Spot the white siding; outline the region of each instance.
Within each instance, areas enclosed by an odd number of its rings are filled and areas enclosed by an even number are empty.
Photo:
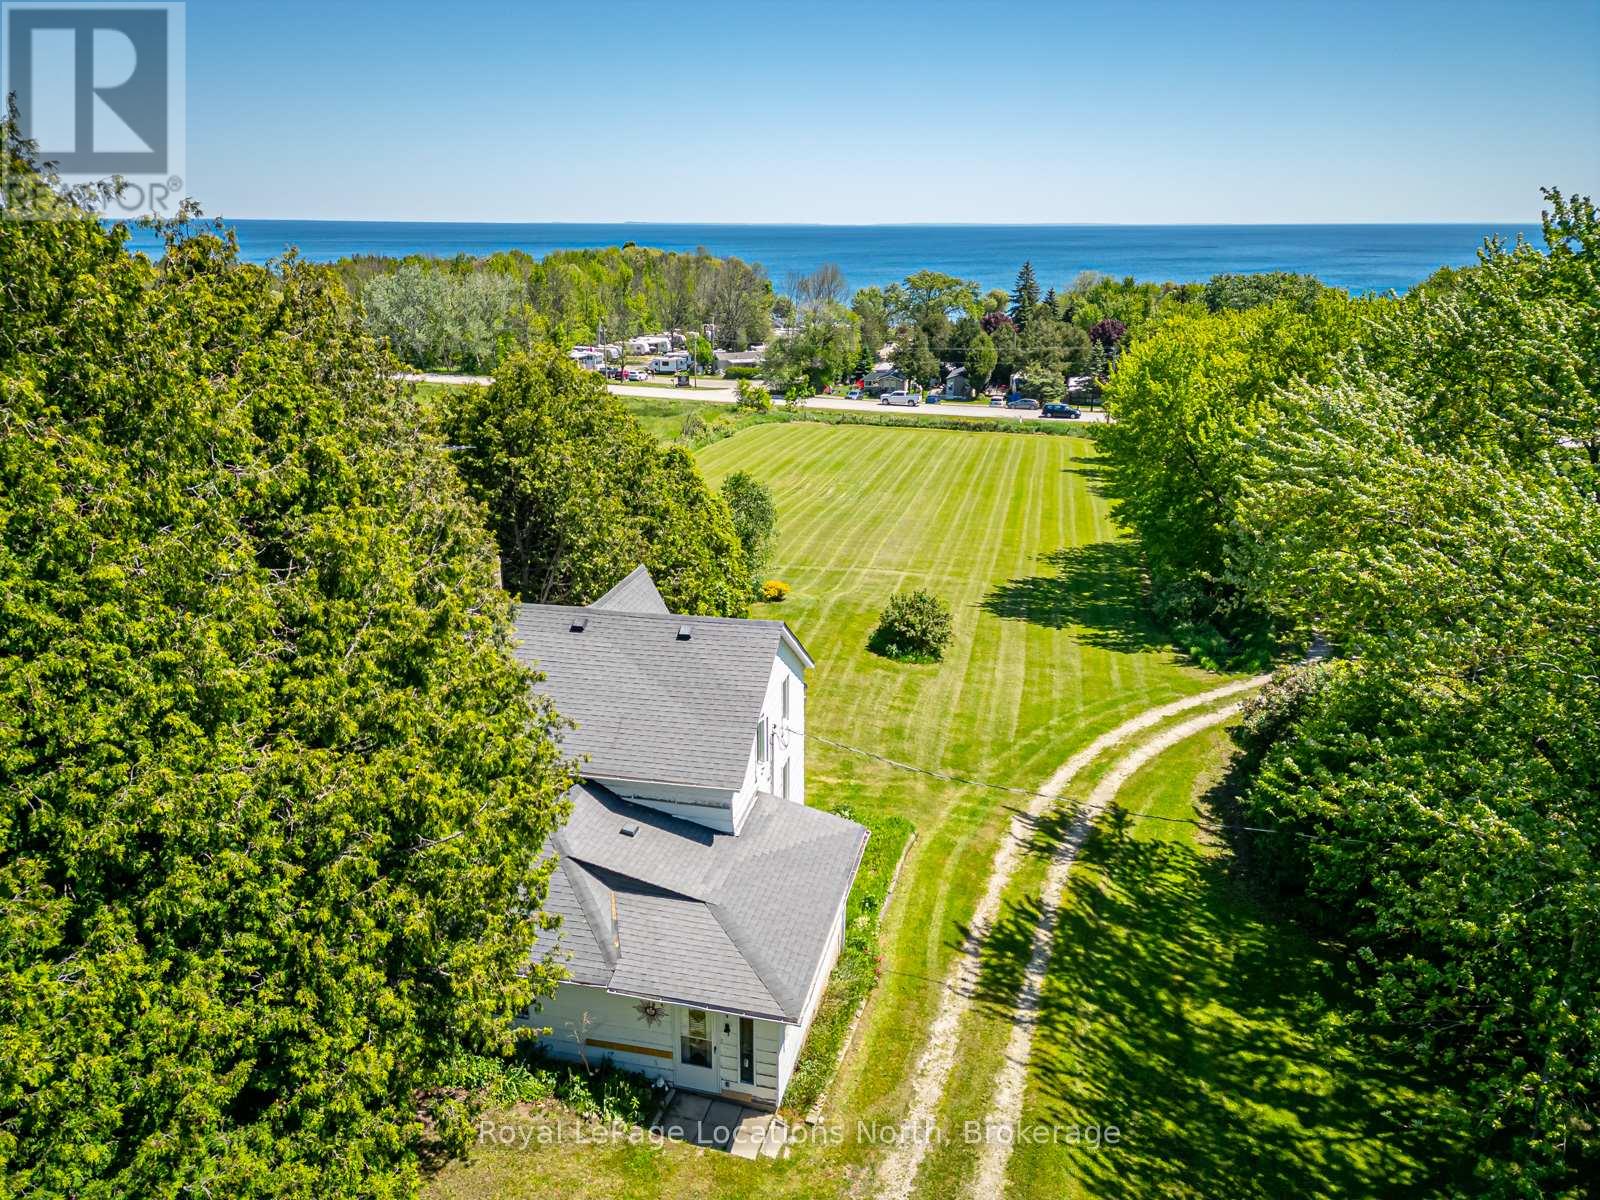
[[[720,1017],[717,1027],[718,1063],[724,1093],[748,1098],[764,1105],[776,1106],[778,1095],[778,1056],[783,1027],[780,1023],[758,1019],[753,1019],[754,1049],[754,1084],[741,1082],[739,1071],[739,1018],[735,1016]]]
[[[651,1027],[636,1010],[637,1000],[611,994],[599,988],[573,984],[561,984],[554,995],[541,1002],[521,1023],[550,1028],[550,1034],[539,1036],[539,1043],[551,1056],[569,1061],[581,1061],[573,1031],[581,1029],[581,1017],[586,1012],[592,1020],[587,1029],[587,1057],[591,1066],[609,1057],[619,1066],[657,1078],[672,1079],[675,1060],[675,1017],[669,1008],[664,1018]],[[592,1044],[599,1041],[657,1051],[653,1054],[635,1053]]]
[[[803,664],[785,643],[780,643],[779,654],[775,657],[761,713],[750,729],[750,752],[743,784],[733,803],[735,829],[741,827],[756,793],[783,794],[783,798],[805,804],[805,769],[804,746],[806,695]],[[769,730],[769,752],[763,762],[757,755],[757,730],[761,719],[765,719]],[[783,709],[784,680],[788,680],[789,714],[785,720]],[[783,767],[788,763],[789,791],[782,793]]]
[[[617,780],[595,775],[593,779],[623,798],[723,833],[735,831],[736,794],[729,791],[672,784]]]
[[[652,1027],[637,1012],[638,999],[611,994],[600,988],[562,983],[555,993],[520,1022],[552,1031],[537,1038],[541,1047],[554,1058],[572,1062],[581,1062],[574,1035],[585,1012],[592,1018],[587,1030],[587,1056],[591,1067],[608,1058],[621,1067],[675,1083],[677,1006],[663,1005],[667,1015]],[[723,1091],[769,1106],[777,1106],[781,1044],[791,1028],[780,1023],[754,1019],[755,1084],[742,1083],[739,1076],[739,1016],[711,1012],[713,1036],[717,1049],[717,1065]],[[657,1053],[633,1053],[615,1048],[617,1044]]]

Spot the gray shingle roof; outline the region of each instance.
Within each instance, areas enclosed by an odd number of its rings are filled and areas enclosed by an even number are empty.
[[[676,783],[735,790],[742,786],[754,743],[755,730],[780,642],[787,638],[805,659],[805,653],[783,622],[629,612],[603,608],[526,604],[516,608],[514,623],[515,653],[518,660],[545,673],[540,689],[551,695],[560,714],[577,723],[564,742],[568,754],[588,756],[584,774],[603,778]]]
[[[571,790],[572,816],[546,847],[560,856],[545,908],[562,916],[562,928],[542,934],[534,948],[535,958],[553,953],[566,964],[574,980],[628,994],[792,1022],[799,1020],[834,929],[833,920],[854,879],[868,832],[854,821],[765,794],[757,796],[740,834],[719,833],[621,799],[601,786],[585,782]],[[638,827],[632,836],[621,833],[623,825]],[[582,888],[597,888],[586,904]]]
[[[603,595],[588,606],[593,609],[655,614],[667,614],[670,610],[656,587],[648,570],[641,564]]]

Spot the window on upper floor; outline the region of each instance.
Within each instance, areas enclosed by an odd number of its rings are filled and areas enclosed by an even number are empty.
[[[758,763],[766,763],[768,756],[768,720],[763,716],[759,721],[756,732],[756,757]]]
[[[781,709],[782,717],[786,725],[790,718],[790,680],[786,675],[781,682]]]

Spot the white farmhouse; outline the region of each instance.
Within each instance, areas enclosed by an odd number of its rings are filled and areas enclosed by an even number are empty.
[[[551,1030],[540,1041],[555,1056],[604,1058],[685,1089],[775,1108],[781,1099],[843,940],[846,902],[868,835],[863,826],[804,804],[805,671],[815,664],[784,622],[672,615],[642,566],[589,607],[521,605],[514,620],[518,659],[540,670],[559,711],[577,724],[564,743],[568,752],[582,757],[584,780],[571,792],[572,816],[546,847],[558,858],[546,906],[562,923],[539,939],[533,956],[555,955],[571,977],[525,1021]]]

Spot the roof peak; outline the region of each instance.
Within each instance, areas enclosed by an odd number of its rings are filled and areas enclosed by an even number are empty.
[[[594,609],[638,614],[659,615],[670,614],[670,609],[661,595],[650,573],[644,564],[639,564],[621,580],[600,597],[587,606]]]

